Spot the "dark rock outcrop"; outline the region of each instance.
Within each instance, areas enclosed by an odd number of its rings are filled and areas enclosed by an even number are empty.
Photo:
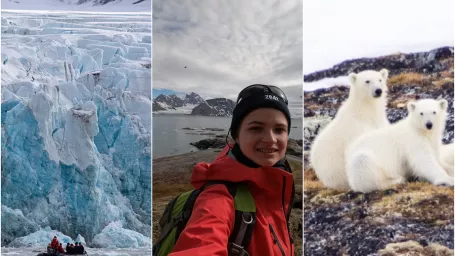
[[[210,138],[208,139],[204,139],[197,142],[193,142],[189,144],[193,146],[194,146],[200,150],[204,150],[210,148],[223,148],[226,146],[226,142],[224,139],[218,138]]]
[[[302,152],[302,147],[303,146],[299,145],[298,141],[297,141],[293,139],[289,139],[288,141],[287,148],[287,154],[299,157],[302,157],[303,151]]]
[[[197,106],[192,110],[191,115],[208,116],[216,116],[217,114],[217,113],[216,109],[211,106],[206,102],[202,103]]]
[[[190,145],[194,146],[200,150],[204,150],[210,148],[224,148],[226,144],[226,139],[225,137],[221,137],[222,135],[219,137],[212,138],[200,140],[201,141],[189,143],[191,144]],[[287,154],[299,157],[302,157],[303,153],[302,148],[299,144],[299,141],[300,141],[301,144],[301,140],[297,141],[298,140],[290,139],[288,141],[287,150]],[[232,139],[229,136],[228,140],[232,143]]]
[[[153,112],[162,111],[167,110],[161,106],[161,105],[154,101],[153,100],[152,106],[152,110]]]

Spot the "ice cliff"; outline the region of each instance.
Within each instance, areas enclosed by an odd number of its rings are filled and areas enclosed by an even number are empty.
[[[1,159],[2,246],[24,245],[20,237],[28,241],[39,241],[26,237],[48,227],[74,239],[80,234],[90,246],[93,239],[112,223],[116,223],[124,229],[150,238],[151,212],[151,70],[149,66],[151,53],[149,33],[122,33],[117,21],[103,25],[108,31],[105,36],[98,28],[87,35],[76,29],[77,36],[66,36],[55,28],[62,26],[53,20],[64,20],[64,16],[41,17],[23,17],[30,14],[11,15],[2,18],[2,31],[14,32],[7,36],[2,35],[2,52]],[[25,27],[36,32],[36,36],[26,37],[14,33]],[[64,23],[71,28],[85,22],[82,17]],[[4,26],[16,28],[3,31]],[[51,36],[46,29],[54,29]],[[150,22],[146,14],[143,19]]]

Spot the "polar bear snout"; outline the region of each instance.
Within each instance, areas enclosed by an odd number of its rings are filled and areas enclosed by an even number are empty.
[[[429,120],[426,124],[427,129],[430,130],[432,129],[433,125],[434,124],[430,121]]]
[[[377,98],[381,96],[382,94],[382,89],[380,88],[376,88],[378,89],[375,89],[374,93],[374,97]]]

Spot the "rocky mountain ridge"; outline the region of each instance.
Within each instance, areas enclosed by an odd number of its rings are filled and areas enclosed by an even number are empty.
[[[153,112],[157,112],[169,110],[177,110],[178,108],[189,107],[193,109],[188,113],[192,115],[207,116],[213,116],[228,117],[232,116],[232,113],[235,106],[235,102],[229,99],[223,98],[219,98],[204,100],[201,96],[193,92],[189,94],[186,94],[183,99],[175,94],[167,95],[161,94],[153,100],[152,108]],[[192,107],[193,104],[196,107]]]
[[[434,74],[449,69],[453,62],[449,62],[452,57],[453,59],[454,47],[441,47],[427,52],[409,53],[399,53],[373,58],[359,58],[345,61],[328,69],[315,72],[304,76],[304,81],[308,83],[325,78],[332,78],[347,75],[352,72],[356,72],[369,69],[378,70],[384,68],[389,69],[389,75],[396,75],[402,73],[416,72],[417,73]]]

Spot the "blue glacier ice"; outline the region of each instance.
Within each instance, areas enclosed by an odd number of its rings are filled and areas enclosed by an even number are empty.
[[[53,237],[56,236],[59,242],[62,243],[62,246],[65,247],[67,243],[75,243],[75,241],[70,237],[56,230],[52,230],[50,227],[46,227],[43,229],[41,229],[28,235],[23,237],[19,237],[13,240],[10,247],[37,247],[46,248],[48,244],[52,241]]]
[[[48,236],[58,234],[64,239],[102,246],[107,234],[113,234],[132,242],[131,247],[150,246],[144,240],[151,239],[151,69],[141,65],[143,61],[151,61],[143,38],[147,41],[147,37],[117,33],[118,29],[111,27],[106,34],[82,34],[92,25],[71,24],[59,22],[38,22],[36,17],[27,24],[27,19],[11,16],[7,20],[40,32],[34,37],[9,37],[2,41],[2,60],[8,58],[8,62],[2,66],[1,141],[1,190],[2,246],[30,246],[48,244]],[[67,37],[60,29],[81,27],[80,35]],[[42,30],[53,30],[58,35],[46,36]],[[137,60],[130,55],[137,52],[141,59]],[[145,15],[144,19],[151,19]]]

